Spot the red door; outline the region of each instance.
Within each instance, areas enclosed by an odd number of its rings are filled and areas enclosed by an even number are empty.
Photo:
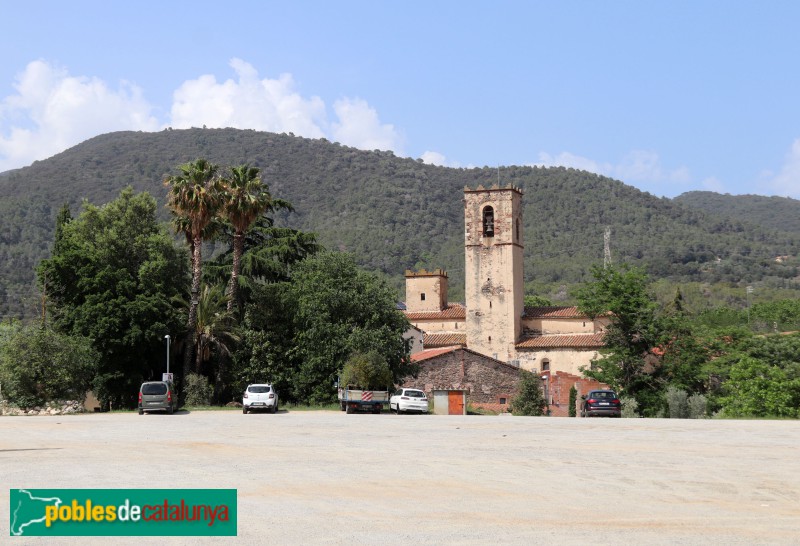
[[[464,397],[463,392],[459,391],[448,391],[448,415],[464,415]]]

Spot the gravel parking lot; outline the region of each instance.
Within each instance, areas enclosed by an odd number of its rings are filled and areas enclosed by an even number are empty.
[[[167,538],[158,541],[171,544],[481,544],[494,543],[527,544],[627,543],[660,544],[796,544],[800,542],[800,422],[687,420],[527,418],[506,416],[350,415],[333,411],[281,411],[277,414],[244,415],[234,411],[182,412],[175,415],[99,414],[43,417],[0,417],[0,477],[3,489],[18,488],[236,488],[238,492],[238,538]],[[141,538],[62,538],[55,542],[66,544],[143,544]],[[1,536],[8,536],[9,495],[0,491]],[[54,539],[12,538],[11,544],[52,544]]]

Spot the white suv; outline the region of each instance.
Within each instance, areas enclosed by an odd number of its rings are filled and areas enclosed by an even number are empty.
[[[268,410],[274,414],[278,409],[278,394],[270,384],[252,384],[248,385],[243,395],[242,406],[243,404],[243,413],[246,414],[250,411],[259,409]]]

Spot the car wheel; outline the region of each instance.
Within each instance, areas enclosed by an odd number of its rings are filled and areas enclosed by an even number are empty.
[[[350,405],[346,405],[345,412],[346,410],[346,414],[350,414],[354,411],[352,411],[352,407]]]
[[[277,409],[277,405],[273,405],[271,409],[271,413],[274,414],[276,413]]]
[[[247,414],[248,412],[248,408],[245,406],[243,406],[242,411],[243,409],[243,414]]]
[[[171,406],[170,405],[167,409],[167,413],[168,415],[172,415],[174,411],[174,408]]]

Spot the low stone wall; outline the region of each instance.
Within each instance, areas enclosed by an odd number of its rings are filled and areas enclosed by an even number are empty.
[[[77,401],[59,401],[49,402],[42,406],[37,406],[30,408],[19,408],[4,401],[0,403],[0,415],[11,416],[18,416],[23,415],[27,416],[40,415],[65,415],[85,412],[83,404]]]

